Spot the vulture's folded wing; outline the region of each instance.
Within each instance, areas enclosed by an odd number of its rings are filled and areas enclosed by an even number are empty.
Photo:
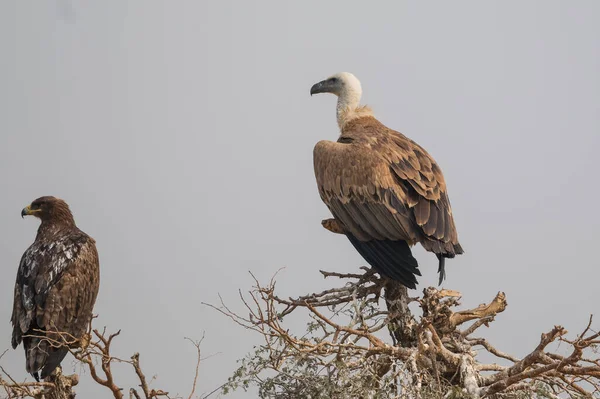
[[[425,150],[399,133],[388,130],[389,134],[381,135],[369,143],[348,141],[341,137],[340,142],[320,141],[314,148],[314,168],[320,195],[337,219],[359,240],[404,240],[411,244],[421,242],[425,248],[436,253],[454,252],[457,236],[447,195],[445,182],[441,170]]]

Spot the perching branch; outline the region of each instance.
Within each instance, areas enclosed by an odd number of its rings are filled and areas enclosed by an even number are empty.
[[[246,329],[259,332],[264,342],[243,360],[241,365],[225,388],[225,392],[253,384],[258,386],[260,397],[306,397],[317,394],[332,397],[368,397],[376,393],[380,398],[415,397],[432,394],[438,397],[451,396],[487,397],[493,395],[512,396],[526,394],[530,396],[554,398],[564,395],[575,397],[594,395],[600,392],[600,361],[595,351],[600,335],[592,330],[592,318],[582,333],[573,339],[567,339],[567,330],[558,326],[542,336],[537,347],[521,359],[498,350],[487,340],[472,335],[482,326],[488,327],[507,306],[505,293],[500,292],[490,302],[471,309],[457,311],[461,294],[455,291],[426,288],[421,298],[409,298],[405,289],[394,282],[379,277],[366,267],[364,274],[346,274],[321,272],[325,278],[337,278],[346,284],[317,293],[286,299],[276,293],[276,282],[274,276],[265,287],[252,275],[254,285],[247,295],[239,294],[247,317],[221,302],[220,306],[207,304]],[[286,324],[286,320],[300,316],[310,319],[305,332],[294,334]],[[484,351],[509,365],[480,363],[477,357],[478,351]],[[421,317],[414,317],[407,305],[417,301],[422,311]],[[565,356],[552,350],[557,343],[569,351]]]
[[[108,335],[105,328],[101,331],[92,328],[91,321],[87,333],[79,340],[65,333],[55,333],[46,339],[54,346],[68,346],[71,354],[88,369],[91,377],[97,384],[108,389],[114,399],[122,399],[124,395],[122,386],[116,382],[116,378],[112,366],[115,363],[127,364],[131,366],[139,382],[140,394],[137,388],[131,387],[129,391],[129,397],[141,399],[171,398],[168,393],[159,389],[151,388],[140,364],[140,356],[137,352],[127,361],[111,354],[111,345],[114,339],[119,336],[121,330]],[[41,382],[16,382],[1,365],[0,368],[0,389],[6,394],[6,398],[67,399],[75,398],[75,394],[72,389],[79,381],[79,377],[75,374],[69,376],[63,375],[61,369],[57,368],[53,374]],[[191,399],[196,389],[201,358],[200,353],[200,344],[202,340],[195,342],[187,338],[197,348],[197,360],[192,390],[188,398]]]

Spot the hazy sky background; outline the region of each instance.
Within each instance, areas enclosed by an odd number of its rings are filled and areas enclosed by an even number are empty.
[[[506,291],[509,307],[485,333],[501,349],[519,356],[534,348],[541,334],[559,323],[575,333],[598,308],[600,218],[597,157],[600,139],[600,3],[596,1],[457,2],[273,1],[266,2],[136,1],[57,1],[5,1],[0,3],[0,182],[3,189],[0,199],[0,352],[10,347],[10,321],[14,280],[21,255],[34,239],[38,224],[34,218],[20,219],[20,210],[40,195],[56,195],[69,202],[79,227],[96,239],[101,261],[101,287],[95,310],[100,316],[95,326],[123,330],[112,351],[123,358],[138,350],[147,376],[157,375],[156,387],[184,394],[189,392],[195,364],[195,348],[182,337],[200,338],[205,330],[204,355],[220,353],[202,363],[199,392],[211,391],[232,374],[238,360],[260,339],[199,302],[217,303],[219,292],[234,309],[242,310],[236,291],[252,286],[249,270],[265,281],[280,267],[279,288],[284,295],[300,295],[327,287],[317,270],[354,271],[365,263],[345,238],[325,231],[319,222],[330,215],[318,196],[312,167],[312,149],[317,140],[338,138],[334,96],[309,96],[310,85],[336,72],[351,71],[362,81],[364,97],[382,122],[414,139],[433,155],[444,171],[459,233],[466,254],[448,262],[446,287],[463,292],[465,307],[491,300],[498,290]],[[418,291],[436,283],[436,257],[419,248],[414,251],[423,272]],[[1,362],[17,379],[25,378],[23,349],[7,352]],[[77,392],[83,397],[110,396],[84,376]],[[124,367],[115,367],[120,382],[133,383],[133,373]],[[70,356],[63,364],[66,372],[74,371]],[[238,392],[232,398],[255,396]]]

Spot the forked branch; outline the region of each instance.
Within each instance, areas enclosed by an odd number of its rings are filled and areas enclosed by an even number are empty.
[[[113,363],[121,363],[130,365],[138,378],[139,386],[129,388],[128,393],[130,398],[148,399],[165,398],[172,398],[167,391],[151,388],[140,363],[140,354],[136,353],[127,360],[112,355],[111,348],[113,340],[119,336],[120,330],[111,334],[107,333],[105,327],[102,331],[92,329],[91,321],[87,332],[79,341],[68,334],[56,333],[46,339],[54,346],[67,346],[72,355],[87,368],[92,379],[99,385],[106,388],[111,392],[111,396],[116,399],[124,398],[124,391],[121,385],[116,382],[116,377],[112,367]],[[79,383],[79,377],[75,374],[67,376],[62,374],[62,370],[58,367],[55,372],[44,381],[40,382],[16,382],[1,365],[0,368],[0,398],[3,392],[9,398],[35,398],[58,399],[70,399],[76,396],[72,388]],[[200,363],[200,341],[196,342],[190,340],[196,347],[198,355],[192,389],[188,399],[192,398],[197,386]]]
[[[246,329],[259,332],[264,343],[246,358],[224,391],[237,388],[243,381],[256,384],[265,397],[306,393],[313,387],[330,396],[347,395],[341,397],[367,397],[371,393],[386,398],[421,396],[426,393],[446,396],[457,390],[464,396],[477,397],[524,394],[554,398],[564,394],[577,397],[599,393],[600,384],[600,362],[594,349],[600,341],[598,334],[591,329],[592,318],[582,333],[569,341],[566,329],[557,326],[541,336],[540,342],[534,350],[520,359],[495,348],[490,342],[474,335],[481,326],[488,326],[507,306],[506,296],[501,291],[489,302],[472,309],[458,310],[461,294],[455,291],[426,288],[420,298],[409,298],[405,290],[394,286],[394,282],[380,278],[366,267],[363,274],[346,274],[321,272],[324,277],[341,280],[345,284],[321,292],[285,299],[277,293],[275,277],[264,286],[253,275],[254,285],[246,295],[240,294],[246,317],[221,301],[221,306],[207,304]],[[286,323],[294,315],[308,318],[307,330],[294,333]],[[477,354],[481,349],[509,365],[478,362]],[[422,314],[416,318],[410,311],[408,304],[415,301],[421,306]],[[570,351],[565,355],[554,352],[549,347],[558,343]]]

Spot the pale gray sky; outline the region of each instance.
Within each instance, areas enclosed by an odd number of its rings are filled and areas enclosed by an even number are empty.
[[[509,307],[486,333],[503,350],[520,355],[533,348],[541,333],[558,324],[577,331],[598,308],[600,215],[596,208],[599,197],[597,155],[600,144],[600,3],[595,1],[455,2],[276,1],[254,2],[78,1],[56,0],[45,2],[6,1],[0,3],[0,182],[4,190],[0,202],[0,295],[0,352],[10,347],[10,317],[14,279],[21,254],[34,239],[38,221],[19,218],[21,208],[40,195],[58,195],[70,204],[80,228],[96,239],[101,260],[101,288],[96,307],[97,325],[123,331],[113,350],[124,357],[139,350],[146,373],[158,376],[157,387],[184,394],[190,389],[196,350],[183,337],[199,338],[205,329],[204,354],[221,353],[202,363],[199,392],[208,391],[225,381],[241,358],[259,339],[199,302],[217,302],[218,292],[238,310],[237,290],[251,287],[248,269],[264,280],[285,265],[278,284],[283,294],[298,295],[326,287],[317,270],[354,271],[364,263],[345,238],[324,231],[319,222],[330,215],[318,196],[312,168],[312,149],[317,140],[338,138],[334,96],[309,97],[310,85],[340,70],[354,73],[363,82],[364,98],[382,122],[422,144],[436,159],[445,173],[459,234],[466,254],[448,262],[446,287],[462,291],[467,307],[489,300],[501,289],[507,293]],[[419,248],[415,252],[423,272],[418,290],[435,283],[436,257]],[[19,379],[25,377],[23,348],[9,352],[1,362]],[[83,398],[107,394],[84,377],[78,391]],[[134,381],[131,371],[117,368],[121,381]],[[64,368],[72,372],[70,357]],[[254,397],[240,393],[230,397]]]

